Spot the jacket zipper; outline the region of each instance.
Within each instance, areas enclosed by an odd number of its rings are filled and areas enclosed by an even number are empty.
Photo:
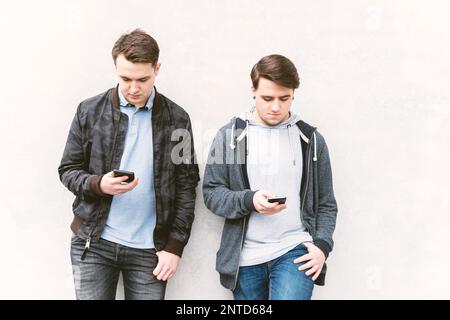
[[[85,258],[90,247],[91,237],[92,236],[89,236],[86,241],[85,246],[85,248],[81,257],[82,262]]]
[[[81,257],[82,262],[84,260],[90,248],[90,244],[92,239],[92,235],[98,223],[99,218],[100,214],[100,210],[99,209],[96,215],[96,216],[94,225],[93,225],[88,237],[85,243],[85,247]],[[114,157],[114,153],[116,146],[117,139],[120,129],[120,121],[122,116],[120,112],[117,126],[117,130],[114,137],[112,153],[109,167],[109,171],[113,170],[112,169],[112,164]]]
[[[100,214],[100,209],[97,213],[95,223],[92,228],[87,239],[86,238],[85,247],[83,253],[81,257],[82,262],[85,258],[90,248],[90,244],[92,239],[92,235],[98,222]]]
[[[242,230],[242,234],[240,246],[239,257],[240,259],[240,255],[242,250],[244,239],[245,227],[247,219],[247,217],[244,217],[243,227]],[[234,285],[232,289],[232,291],[236,288],[237,284],[237,282],[239,271],[239,262],[238,265],[236,273]]]
[[[245,216],[242,228],[242,234],[241,238],[239,256],[239,260],[242,251],[244,240],[245,228],[247,220],[247,216]],[[241,166],[241,169],[242,175],[245,181],[246,186],[250,189],[250,185],[247,174],[244,174],[244,170]],[[239,273],[239,262],[238,264],[235,279],[234,285],[232,289],[232,292],[236,287],[237,285],[237,281]],[[245,137],[245,169],[246,171],[247,159],[247,137]]]

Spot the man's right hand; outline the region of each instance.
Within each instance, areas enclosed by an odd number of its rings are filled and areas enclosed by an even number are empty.
[[[262,190],[258,190],[254,195],[253,199],[253,203],[255,207],[258,212],[264,215],[270,215],[275,214],[285,209],[287,204],[269,203],[267,200],[268,198],[276,196],[274,194],[268,191]]]
[[[140,180],[136,178],[131,182],[127,184],[120,184],[129,178],[126,176],[118,177],[114,177],[113,170],[103,176],[100,183],[100,188],[103,193],[111,195],[120,195],[132,190],[136,187]]]

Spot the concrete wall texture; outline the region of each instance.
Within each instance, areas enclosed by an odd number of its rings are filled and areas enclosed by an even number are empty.
[[[334,249],[328,260],[327,286],[315,288],[313,299],[448,299],[450,256],[447,250],[450,219],[449,175],[450,102],[450,23],[447,16],[450,6],[449,1],[389,0],[250,1],[246,0],[216,1],[112,1],[102,0],[58,1],[54,0],[18,1],[3,5],[0,14],[0,33],[2,41],[0,56],[2,111],[0,133],[2,180],[0,196],[1,234],[0,299],[74,299],[74,293],[69,254],[72,194],[59,183],[57,171],[71,120],[79,102],[117,84],[110,52],[113,43],[123,33],[139,27],[153,35],[160,44],[162,67],[156,83],[158,89],[187,110],[192,119],[201,175],[212,138],[220,126],[252,105],[249,70],[262,56],[273,53],[285,54],[297,65],[302,81],[292,108],[304,119],[317,126],[328,142],[333,166],[335,192],[339,207]],[[231,299],[231,293],[221,287],[214,267],[223,221],[204,207],[199,186],[194,227],[178,272],[168,283],[166,299]],[[119,286],[118,298],[123,298],[123,286]]]

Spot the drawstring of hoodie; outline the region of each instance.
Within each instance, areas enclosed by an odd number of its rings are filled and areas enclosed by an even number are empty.
[[[230,146],[233,151],[236,147],[235,138],[234,139],[235,122],[233,122],[231,130],[231,134],[230,139],[231,141]],[[236,139],[236,140],[238,143],[246,136],[248,129],[249,124],[249,120],[247,119],[246,120],[245,119],[246,125],[243,131]],[[248,155],[248,142],[247,144],[246,152]]]
[[[293,161],[293,165],[296,166],[295,155],[294,149],[292,145],[292,142],[290,132],[291,128],[291,124],[288,124],[287,126],[288,134],[288,138],[291,151],[291,153]]]
[[[316,138],[316,134],[314,131],[313,135],[314,139],[314,154],[313,161],[315,161],[316,163],[317,159],[317,145]]]
[[[236,146],[235,147],[234,136],[234,132],[235,124],[234,120],[232,126],[231,130],[231,134],[230,141],[231,141],[230,146],[232,150],[234,150]]]

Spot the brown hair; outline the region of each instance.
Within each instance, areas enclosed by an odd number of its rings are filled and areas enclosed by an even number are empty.
[[[285,87],[289,88],[294,89],[298,88],[300,83],[298,73],[296,68],[294,64],[287,58],[281,55],[273,54],[264,57],[257,62],[253,67],[250,74],[254,89],[257,89],[260,77],[262,77],[274,82],[279,85]]]
[[[156,40],[149,35],[143,31],[139,29],[135,29],[129,33],[122,35],[116,42],[113,47],[112,52],[112,56],[115,64],[117,58],[120,54],[124,54],[125,58],[129,61],[134,63],[139,62],[150,63],[154,66],[157,64],[159,56],[159,48]]]

